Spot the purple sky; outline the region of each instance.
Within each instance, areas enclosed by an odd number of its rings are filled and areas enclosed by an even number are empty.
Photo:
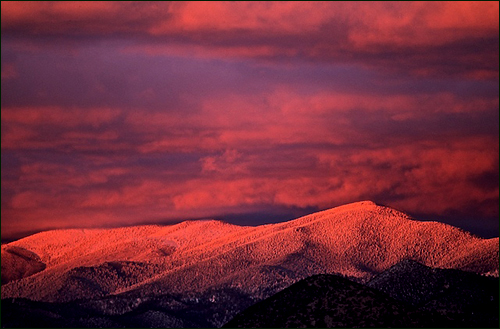
[[[499,196],[499,2],[278,2],[145,2],[1,2],[1,132],[1,217],[2,241],[50,228],[119,226],[149,223],[170,223],[185,219],[211,217],[243,224],[275,222],[354,201],[371,200],[409,213],[421,219],[441,220],[485,236],[498,236]]]

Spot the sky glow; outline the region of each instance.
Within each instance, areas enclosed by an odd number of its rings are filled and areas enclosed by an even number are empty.
[[[1,2],[1,217],[2,239],[11,239],[48,228],[103,227],[152,223],[170,223],[189,218],[232,218],[233,223],[254,224],[283,220],[351,202],[369,200],[405,211],[422,219],[438,219],[485,236],[498,236],[499,194],[499,2],[105,2]]]

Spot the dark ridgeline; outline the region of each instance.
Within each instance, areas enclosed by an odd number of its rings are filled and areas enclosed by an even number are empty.
[[[498,278],[486,277],[471,273],[455,270],[433,269],[413,261],[402,261],[374,278],[364,286],[337,275],[317,275],[304,279],[269,298],[255,304],[236,316],[222,327],[267,327],[271,328],[292,327],[498,327],[499,321]]]
[[[498,327],[499,323],[499,277],[483,276],[474,273],[451,269],[441,269],[428,267],[411,260],[404,260],[371,279],[366,285],[386,293],[397,300],[408,303],[423,310],[433,311],[443,315],[447,318],[457,322],[459,326]]]
[[[439,315],[419,310],[411,306],[396,300],[381,292],[337,275],[330,275],[326,274],[312,276],[297,283],[271,297],[252,306],[227,323],[223,327],[237,327],[246,328],[250,327],[287,328],[316,327],[322,328],[339,327],[418,327],[445,326],[446,322]]]
[[[89,300],[79,300],[63,303],[34,302],[23,298],[2,300],[2,327],[214,327],[218,323],[226,323],[223,327],[498,327],[498,278],[488,277],[457,270],[433,269],[413,261],[402,261],[364,284],[351,281],[342,276],[330,274],[315,275],[300,281],[266,299],[254,304],[254,299],[234,289],[214,289],[201,294],[149,296],[139,297],[135,294],[127,293]]]

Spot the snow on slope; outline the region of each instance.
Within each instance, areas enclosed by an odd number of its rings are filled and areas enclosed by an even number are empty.
[[[185,222],[170,226],[142,226],[112,229],[80,230],[63,230],[43,232],[8,244],[4,248],[22,248],[36,255],[47,268],[27,277],[19,276],[19,280],[2,285],[2,298],[21,297],[45,301],[66,301],[78,298],[91,298],[130,291],[142,295],[153,295],[165,293],[184,293],[190,291],[203,291],[211,287],[232,287],[262,298],[303,278],[320,273],[340,273],[364,281],[404,259],[411,259],[432,267],[451,268],[498,275],[498,239],[482,239],[449,225],[435,222],[419,222],[396,210],[365,201],[351,204],[312,214],[289,222],[252,227],[244,227],[211,220]]]
[[[39,257],[34,253],[23,248],[12,246],[2,246],[1,253],[1,282],[4,284],[21,278],[30,276],[35,273],[42,271],[46,267],[44,263],[40,261]]]

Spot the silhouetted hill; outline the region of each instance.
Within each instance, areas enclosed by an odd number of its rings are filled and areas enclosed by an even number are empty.
[[[218,327],[230,319],[241,310],[256,302],[251,298],[234,289],[210,289],[204,293],[168,294],[149,297],[139,297],[126,293],[114,296],[92,299],[84,299],[61,303],[32,301],[24,298],[8,299],[2,299],[2,328],[17,327],[23,328],[30,327],[113,327],[117,328],[130,327],[134,328],[149,327],[183,328],[202,327]]]
[[[316,275],[302,280],[270,297],[251,306],[228,322],[224,327],[441,327],[497,327],[499,322],[498,278],[486,277],[458,270],[433,269],[413,261],[405,260],[376,276],[365,285],[350,281],[338,275]]]
[[[412,261],[404,261],[383,272],[365,285],[350,281],[338,275],[317,275],[304,279],[268,298],[255,304],[236,316],[222,327],[266,327],[270,328],[281,327],[497,327],[499,323],[498,278],[485,277],[457,270],[446,270],[432,269]]]
[[[383,293],[337,275],[315,275],[298,282],[269,298],[251,306],[228,322],[224,327],[258,328],[263,327],[271,328],[326,327],[418,327],[446,326],[445,320],[436,314],[419,310],[405,303],[399,302]]]
[[[473,273],[450,269],[442,269],[430,268],[410,260],[406,260],[399,263],[373,278],[366,285],[386,293],[397,300],[406,302],[421,309],[435,311],[457,322],[468,326],[487,327],[493,327],[498,325],[499,297],[499,283],[498,278],[481,276]]]
[[[485,277],[457,270],[436,270],[411,261],[404,261],[383,272],[365,285],[351,281],[339,275],[316,275],[300,281],[270,297],[255,304],[255,299],[235,289],[209,289],[204,293],[170,294],[138,297],[130,293],[93,299],[83,299],[62,303],[37,302],[24,299],[2,299],[2,327],[214,327],[226,322],[241,310],[246,309],[227,323],[225,327],[444,327],[495,327],[498,323],[498,278]]]

